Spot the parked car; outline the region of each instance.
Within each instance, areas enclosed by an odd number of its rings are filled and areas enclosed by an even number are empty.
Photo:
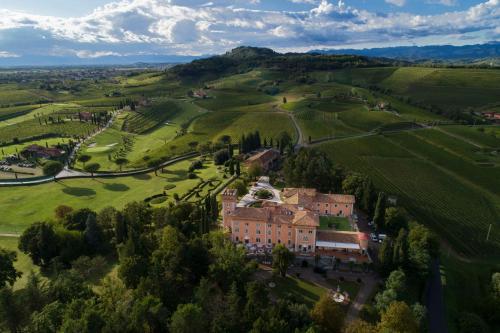
[[[316,266],[313,271],[318,274],[324,274],[326,273],[326,269],[320,266]]]
[[[370,234],[370,239],[375,242],[379,241],[378,240],[377,236],[373,233]]]
[[[383,240],[387,238],[387,235],[385,234],[379,234],[378,237],[379,242],[382,243],[383,241]]]

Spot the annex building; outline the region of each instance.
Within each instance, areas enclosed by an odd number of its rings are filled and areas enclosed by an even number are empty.
[[[237,192],[233,189],[225,189],[222,194],[222,204],[223,226],[228,231],[233,242],[259,246],[271,247],[277,244],[283,244],[298,255],[309,256],[317,254],[337,258],[344,262],[352,261],[361,263],[370,261],[367,251],[368,245],[368,238],[366,234],[358,232],[353,232],[326,230],[320,229],[320,216],[335,216],[350,217],[353,213],[355,199],[353,195],[331,194],[320,193],[314,189],[294,188],[286,188],[281,191],[281,203],[263,201],[261,207],[237,207]]]

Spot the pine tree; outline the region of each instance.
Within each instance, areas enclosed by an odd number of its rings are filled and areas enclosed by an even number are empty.
[[[235,169],[234,162],[231,160],[229,164],[229,171],[230,175],[234,175],[235,173]]]
[[[211,207],[212,219],[214,222],[217,221],[219,215],[218,204],[216,195],[211,195]]]
[[[236,163],[236,168],[235,172],[238,177],[240,176],[241,172],[240,166],[240,162],[238,160]]]

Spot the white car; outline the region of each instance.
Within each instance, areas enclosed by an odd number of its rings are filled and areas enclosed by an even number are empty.
[[[370,236],[371,240],[375,242],[379,241],[378,240],[377,236],[373,233],[371,233]]]
[[[387,235],[385,234],[379,234],[378,237],[380,243],[382,243],[384,239],[388,238],[387,237]]]

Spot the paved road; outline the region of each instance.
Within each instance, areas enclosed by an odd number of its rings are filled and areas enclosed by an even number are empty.
[[[249,193],[244,196],[237,205],[239,207],[247,207],[256,202],[260,200],[254,198],[254,194],[259,190],[264,189],[269,191],[273,194],[273,198],[265,200],[266,201],[278,203],[282,203],[280,196],[280,191],[274,188],[269,182],[269,177],[265,176],[260,177],[256,184],[250,188]]]
[[[282,109],[277,105],[275,105],[273,109],[277,110],[276,113],[286,114],[292,121],[294,125],[296,131],[297,137],[297,142],[294,147],[296,151],[297,150],[304,146],[308,146],[307,145],[304,141],[304,139],[302,131],[298,123],[297,122],[293,112],[292,112]]]
[[[153,167],[140,169],[121,172],[101,173],[95,173],[93,176],[89,173],[74,170],[67,168],[63,169],[57,176],[53,177],[49,177],[41,179],[31,180],[27,179],[18,181],[0,181],[0,186],[12,186],[35,185],[50,182],[57,180],[81,178],[97,178],[120,177],[125,177],[133,175],[143,174],[151,172],[163,168],[167,166],[199,155],[199,153],[191,153],[167,161],[163,163],[157,167]]]
[[[432,270],[432,274],[429,278],[428,285],[426,292],[426,306],[428,311],[428,315],[429,333],[447,333],[448,331],[446,322],[446,318],[444,302],[443,295],[443,289],[441,283],[440,266],[439,261],[437,258],[433,264]]]

